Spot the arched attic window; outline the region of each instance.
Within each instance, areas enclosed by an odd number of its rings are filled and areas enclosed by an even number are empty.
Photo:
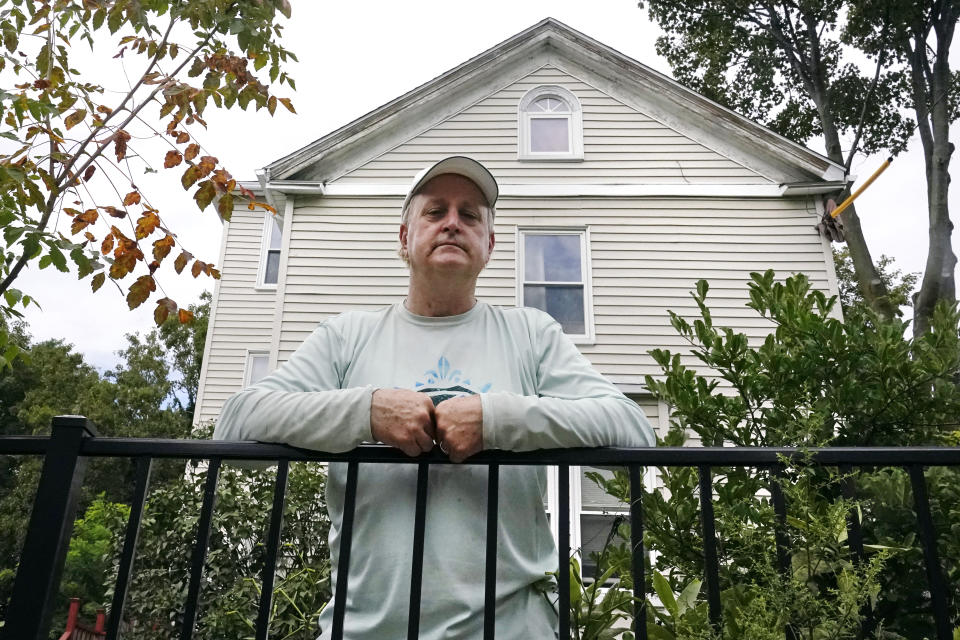
[[[523,160],[583,160],[583,139],[582,112],[579,100],[568,90],[552,84],[532,89],[520,100],[518,118],[518,159]]]

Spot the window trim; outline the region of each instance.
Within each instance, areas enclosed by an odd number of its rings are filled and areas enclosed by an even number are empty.
[[[267,374],[264,375],[269,375],[270,359],[270,353],[268,350],[258,349],[248,349],[246,352],[243,377],[243,384],[242,388],[246,388],[255,383],[251,381],[253,369],[253,360],[258,357],[266,358]]]
[[[590,230],[588,226],[517,226],[515,238],[516,256],[515,282],[516,300],[516,307],[524,307],[523,289],[525,281],[525,257],[524,252],[526,235],[579,235],[581,243],[581,264],[583,271],[585,334],[566,334],[575,344],[588,345],[595,344],[596,337],[592,296],[592,270],[590,246]]]
[[[583,121],[581,104],[574,94],[560,85],[542,85],[529,90],[521,99],[518,106],[518,160],[529,161],[582,161],[584,157],[583,144]],[[530,127],[530,120],[538,118],[558,118],[560,115],[534,114],[529,108],[542,97],[552,97],[565,101],[570,108],[570,113],[563,115],[568,118],[569,152],[531,152]]]
[[[282,257],[283,245],[283,218],[278,214],[273,214],[269,211],[264,211],[263,229],[261,235],[261,244],[258,271],[255,289],[262,290],[275,290],[277,287],[277,282],[269,283],[265,281],[267,265],[269,255],[272,251],[276,251],[278,255]],[[276,220],[278,238],[280,245],[280,249],[270,249],[272,234],[274,229],[271,223]],[[279,275],[280,265],[278,260],[277,278],[279,282]]]

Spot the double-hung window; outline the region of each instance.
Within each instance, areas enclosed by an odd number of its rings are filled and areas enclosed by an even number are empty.
[[[560,323],[565,333],[576,340],[586,342],[593,338],[592,307],[589,288],[589,261],[586,229],[519,229],[519,270],[518,305],[542,309]]]
[[[282,235],[279,218],[275,215],[268,211],[265,216],[258,282],[258,286],[267,287],[275,287],[278,281],[282,240]]]

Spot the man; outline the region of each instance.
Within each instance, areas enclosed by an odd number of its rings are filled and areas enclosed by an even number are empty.
[[[594,370],[549,315],[534,309],[497,309],[475,299],[476,282],[496,243],[493,227],[498,186],[487,169],[472,159],[454,155],[417,174],[404,202],[399,234],[400,254],[411,270],[407,300],[375,312],[351,312],[326,320],[275,373],[232,397],[224,406],[214,438],[284,442],[295,446],[335,452],[351,450],[363,442],[382,442],[415,456],[438,446],[457,463],[484,449],[524,450],[581,446],[651,446],[654,434],[641,410]],[[344,636],[352,640],[392,640],[406,637],[417,465],[364,464],[359,475]],[[419,637],[430,640],[482,637],[486,467],[466,465],[435,465],[430,469]],[[543,468],[505,467],[501,470],[497,574],[497,637],[553,638],[557,615],[546,597],[532,586],[557,568],[555,548],[542,503],[547,480]],[[327,488],[331,552],[336,568],[346,472],[345,464],[330,464]],[[321,616],[322,639],[329,636],[333,606],[328,606]]]

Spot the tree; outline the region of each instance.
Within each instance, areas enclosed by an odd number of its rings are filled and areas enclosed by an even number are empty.
[[[172,382],[176,391],[175,398],[178,405],[189,417],[191,424],[194,415],[211,305],[211,294],[207,290],[201,294],[199,303],[190,305],[189,310],[193,317],[192,322],[186,326],[174,318],[169,318],[158,328],[159,338],[164,345],[171,370],[176,371],[179,377]],[[186,402],[181,401],[180,394],[185,398]]]
[[[295,85],[282,66],[294,56],[281,45],[278,12],[290,16],[289,1],[283,0],[0,0],[0,39],[5,50],[0,59],[0,68],[22,80],[13,89],[0,91],[0,135],[13,143],[14,151],[0,156],[0,228],[5,242],[0,267],[0,315],[14,316],[34,298],[12,287],[21,272],[30,262],[67,272],[72,261],[80,279],[90,277],[94,292],[109,278],[125,294],[130,309],[141,305],[159,289],[156,272],[176,248],[179,252],[173,263],[175,271],[219,278],[218,270],[180,246],[176,233],[165,225],[160,212],[135,182],[134,166],[152,173],[161,160],[165,168],[178,168],[183,188],[191,191],[200,210],[213,206],[221,217],[229,220],[236,198],[248,198],[251,206],[271,207],[254,201],[252,193],[238,185],[216,157],[204,153],[189,127],[205,124],[207,106],[267,109],[272,115],[280,103],[293,112],[291,100],[273,95],[265,82]],[[90,46],[119,37],[115,58],[123,58],[127,69],[140,65],[140,72],[116,101],[103,87],[90,81],[93,69],[79,72],[80,56],[75,46],[85,40]],[[154,317],[159,326],[172,314],[186,323],[191,313],[160,293]],[[71,220],[69,236],[59,232],[54,223],[61,214]],[[149,150],[149,140],[163,147]]]
[[[909,136],[909,123],[896,108],[902,103],[902,74],[887,68],[890,61],[883,49],[872,60],[873,69],[870,75],[862,74],[854,63],[844,62],[842,41],[845,36],[841,22],[846,0],[788,2],[779,0],[649,0],[650,15],[666,33],[657,40],[657,51],[668,60],[676,78],[696,91],[755,120],[802,145],[816,134],[824,137],[826,157],[848,169],[859,152],[871,153],[886,148],[901,150]],[[891,303],[867,247],[855,209],[852,205],[841,216],[856,276],[863,295],[877,313],[890,319],[898,309]],[[841,136],[850,134],[854,139],[844,154]]]
[[[228,466],[222,468],[218,484],[216,508],[200,597],[199,615],[194,638],[216,640],[223,638],[253,638],[259,602],[261,572],[266,556],[265,544],[274,484],[273,471],[250,471]],[[193,462],[178,480],[150,493],[139,537],[135,573],[124,614],[132,636],[146,640],[170,640],[181,637],[182,614],[189,580],[190,554],[196,539],[196,529],[203,497],[205,477],[202,466]],[[295,640],[312,640],[317,637],[316,618],[330,597],[330,569],[327,545],[328,522],[322,499],[326,478],[322,465],[293,463],[290,468],[281,545],[279,549],[271,626],[273,637]],[[104,581],[112,587],[116,570],[103,574]],[[117,547],[124,530],[116,529]],[[200,436],[211,434],[209,427]]]
[[[957,260],[952,248],[952,224],[949,217],[948,198],[950,180],[949,165],[955,145],[949,141],[950,124],[960,116],[960,102],[956,95],[960,74],[951,71],[949,58],[955,29],[960,16],[960,0],[925,0],[905,3],[892,0],[852,0],[847,38],[868,54],[878,55],[892,48],[902,69],[904,91],[915,116],[924,155],[927,191],[929,248],[921,286],[914,305],[914,332],[927,332],[938,300],[956,300],[954,272]]]
[[[191,307],[196,314],[194,322],[182,326],[174,317],[167,320],[178,339],[169,350],[162,339],[163,326],[144,336],[127,335],[128,346],[119,353],[121,360],[112,370],[101,373],[86,363],[73,347],[56,339],[33,344],[24,323],[15,324],[8,332],[26,355],[0,374],[0,433],[14,435],[41,435],[49,432],[51,420],[55,415],[74,414],[86,415],[95,423],[101,435],[114,436],[178,438],[189,436],[192,414],[179,404],[177,396],[182,386],[196,380],[194,373],[179,370],[180,362],[192,366],[202,358],[203,339],[194,334],[206,331],[207,303]],[[29,513],[37,484],[42,461],[34,457],[2,457],[0,464],[0,620],[8,599],[27,524],[24,513]],[[79,508],[86,509],[98,495],[106,502],[119,503],[131,500],[134,483],[132,462],[124,459],[94,459],[88,466]],[[183,477],[183,462],[174,460],[155,461],[152,483],[162,487]],[[201,350],[188,358],[176,345],[196,345]],[[195,398],[196,388],[189,388],[183,393]]]
[[[869,305],[863,296],[855,277],[855,270],[848,248],[832,250],[838,283],[839,300],[845,318],[853,314],[868,316]],[[897,307],[911,306],[913,290],[919,278],[919,273],[910,273],[904,274],[894,266],[894,259],[882,254],[876,264],[877,273],[886,289],[891,303]]]

